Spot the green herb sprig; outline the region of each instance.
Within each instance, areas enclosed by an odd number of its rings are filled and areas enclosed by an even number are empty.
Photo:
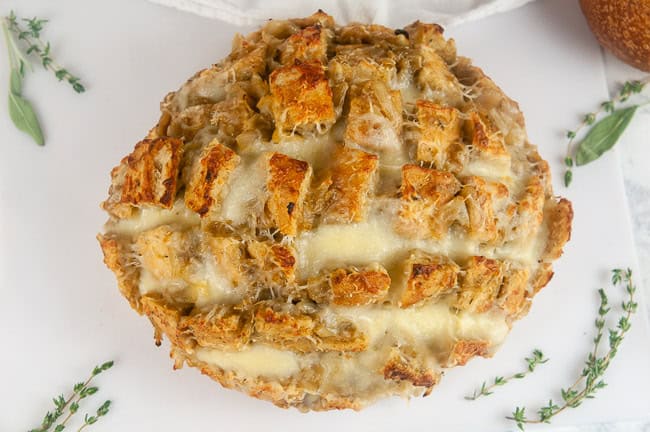
[[[53,72],[58,80],[68,82],[77,93],[83,93],[86,88],[80,83],[80,78],[70,73],[66,68],[61,66],[54,61],[51,55],[51,46],[49,42],[43,42],[41,39],[41,33],[48,20],[34,17],[29,19],[25,18],[19,21],[15,14],[12,10],[6,20],[9,30],[14,33],[18,40],[25,43],[27,55],[33,54],[39,56],[42,67]],[[25,27],[21,26],[20,21],[27,23]]]
[[[593,340],[594,345],[585,362],[585,366],[576,381],[569,387],[561,390],[562,402],[557,403],[551,400],[537,411],[538,418],[527,418],[525,407],[516,407],[511,416],[505,417],[516,423],[519,429],[523,431],[526,424],[549,423],[551,419],[567,409],[579,407],[586,399],[594,398],[597,391],[606,386],[603,376],[615,357],[625,336],[631,327],[630,317],[636,312],[638,306],[634,299],[636,288],[633,282],[631,270],[614,269],[612,273],[612,285],[617,286],[623,285],[628,299],[620,304],[623,311],[615,327],[607,329],[609,348],[605,354],[599,355],[600,344],[605,334],[606,317],[610,309],[607,294],[603,289],[599,289],[600,303],[597,317],[595,321],[596,335]]]
[[[46,432],[57,423],[52,431],[57,432],[63,431],[71,418],[78,412],[81,401],[86,398],[98,392],[99,388],[95,386],[90,385],[94,378],[114,365],[114,361],[108,361],[94,368],[91,374],[84,382],[80,382],[74,385],[72,393],[67,399],[62,394],[52,399],[56,410],[46,413],[41,423],[40,427],[30,430],[30,432]],[[99,408],[94,416],[85,415],[84,424],[77,430],[81,430],[87,426],[97,422],[99,418],[107,414],[111,404],[111,400],[106,400]],[[62,421],[56,423],[63,415],[67,410],[67,414]]]
[[[50,44],[42,41],[40,37],[44,26],[48,21],[43,19],[35,18],[19,20],[13,11],[8,16],[0,18],[0,25],[2,29],[9,56],[10,76],[10,82],[8,100],[8,105],[10,117],[16,128],[30,135],[37,144],[42,146],[45,142],[39,120],[31,103],[22,95],[23,83],[27,70],[33,70],[32,64],[29,59],[30,54],[38,57],[40,62],[45,69],[52,71],[59,81],[67,81],[78,94],[84,92],[85,88],[81,83],[79,78],[73,75],[65,68],[56,63],[52,58]],[[26,46],[25,53],[17,46],[16,39],[23,42]],[[25,22],[25,26],[21,26],[21,21]]]
[[[617,105],[626,101],[633,95],[641,93],[650,80],[650,75],[642,80],[625,82],[617,95],[613,98],[600,104],[599,108],[595,111],[585,114],[582,121],[575,129],[567,131],[567,149],[565,159],[566,170],[564,177],[564,183],[567,187],[572,183],[574,166],[582,166],[595,160],[608,150],[613,147],[629,124],[640,105],[635,105],[622,109],[615,110]],[[582,130],[588,127],[592,127],[579,144],[575,147],[574,142]],[[608,114],[597,122],[598,117],[605,113]]]
[[[500,376],[495,377],[493,383],[489,385],[484,381],[480,388],[474,390],[473,394],[470,396],[465,396],[465,400],[475,400],[482,396],[487,396],[492,394],[494,389],[499,386],[502,386],[514,379],[522,379],[526,376],[534,371],[538,365],[548,362],[548,358],[545,358],[541,350],[535,349],[530,357],[525,358],[527,365],[527,369],[524,371],[516,373],[506,377]]]
[[[36,114],[30,102],[22,96],[23,81],[27,68],[31,68],[31,64],[25,57],[11,36],[8,29],[7,20],[3,19],[1,24],[8,51],[10,71],[10,85],[8,99],[8,109],[11,120],[17,128],[31,136],[38,145],[44,145],[44,140],[42,131]]]

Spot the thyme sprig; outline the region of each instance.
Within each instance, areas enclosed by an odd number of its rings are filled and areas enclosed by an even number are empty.
[[[522,379],[526,376],[534,371],[538,365],[548,362],[548,358],[545,358],[541,350],[535,349],[530,357],[525,358],[527,365],[527,369],[524,371],[516,373],[506,377],[500,376],[495,377],[493,383],[489,385],[484,381],[480,388],[474,390],[473,394],[470,396],[465,396],[465,400],[475,400],[482,396],[486,396],[491,395],[496,387],[504,385],[510,381],[516,379]]]
[[[67,68],[61,66],[53,60],[51,53],[51,46],[49,42],[43,42],[41,38],[41,33],[48,20],[34,17],[29,19],[25,18],[19,20],[12,10],[7,18],[5,18],[9,30],[14,33],[18,40],[24,42],[27,55],[33,54],[39,57],[41,63],[44,68],[53,72],[58,80],[68,82],[77,93],[83,93],[85,88],[80,81],[80,78],[70,73]],[[21,24],[21,21],[26,23],[24,28]]]
[[[86,427],[95,423],[102,417],[106,415],[109,411],[110,406],[112,401],[106,400],[97,410],[95,415],[91,416],[90,417],[87,413],[84,418],[84,424],[79,427],[77,431],[78,432],[82,431]]]
[[[59,81],[67,81],[78,94],[84,92],[85,88],[81,83],[79,78],[73,75],[65,68],[56,63],[52,58],[50,44],[42,41],[40,37],[44,26],[48,21],[44,19],[35,18],[19,20],[12,10],[8,17],[0,17],[0,24],[8,51],[10,72],[10,79],[8,97],[8,109],[10,117],[16,128],[28,134],[39,145],[44,145],[45,141],[39,120],[35,110],[30,101],[25,98],[22,92],[27,69],[34,70],[29,55],[37,56],[45,69],[52,71]],[[21,41],[28,46],[24,52],[18,46],[17,41]],[[24,28],[21,22],[25,23]]]
[[[564,183],[567,187],[571,184],[573,177],[573,170],[574,165],[580,165],[580,161],[576,161],[575,156],[575,141],[583,129],[593,126],[602,114],[607,113],[605,119],[609,116],[615,114],[616,106],[628,100],[631,96],[642,92],[646,85],[650,83],[650,76],[641,80],[629,81],[625,82],[616,96],[609,100],[602,102],[597,110],[585,114],[581,122],[575,129],[567,131],[566,136],[568,140],[567,143],[566,155],[564,160],[566,168],[564,179]],[[613,145],[619,136],[614,136],[611,145]],[[627,126],[626,124],[623,129]]]
[[[611,280],[614,286],[623,286],[627,295],[627,300],[620,303],[623,313],[618,320],[616,326],[607,329],[609,348],[605,354],[599,356],[599,346],[605,335],[606,317],[610,310],[607,294],[603,289],[599,289],[600,304],[597,317],[594,324],[596,328],[596,335],[593,340],[594,345],[592,350],[588,355],[585,365],[580,375],[572,385],[567,388],[561,390],[562,401],[557,403],[550,399],[547,404],[539,409],[537,418],[527,418],[525,407],[516,407],[511,416],[505,417],[516,422],[519,429],[523,431],[526,424],[543,423],[549,423],[552,418],[569,408],[577,408],[587,399],[594,398],[596,393],[607,385],[603,379],[604,374],[617,354],[623,339],[631,327],[630,317],[636,312],[638,306],[634,298],[636,288],[633,282],[631,270],[614,269]]]
[[[46,432],[60,419],[67,410],[67,414],[53,429],[54,432],[59,432],[63,431],[69,421],[79,409],[80,404],[82,400],[96,393],[100,389],[96,386],[90,386],[93,379],[100,374],[113,366],[114,361],[108,361],[94,368],[90,376],[85,381],[74,384],[72,394],[66,398],[62,394],[52,399],[55,406],[54,411],[48,411],[45,415],[41,423],[40,427],[30,430],[30,432]],[[94,416],[89,416],[86,413],[84,424],[78,429],[80,430],[89,425],[94,423],[101,417],[108,413],[111,401],[107,399],[100,407]]]

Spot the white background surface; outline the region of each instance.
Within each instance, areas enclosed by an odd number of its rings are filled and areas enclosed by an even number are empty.
[[[92,427],[98,431],[166,430],[349,430],[503,430],[513,427],[502,419],[519,403],[534,409],[573,381],[591,344],[597,287],[607,286],[609,267],[635,265],[631,230],[616,152],[580,170],[569,191],[560,186],[565,129],[573,126],[578,115],[607,96],[602,56],[575,4],[560,0],[539,1],[519,10],[454,29],[448,35],[456,38],[459,53],[473,58],[519,104],[526,115],[529,135],[552,166],[556,190],[573,200],[576,214],[574,234],[563,258],[555,265],[556,277],[537,298],[530,315],[516,325],[503,347],[492,360],[478,360],[448,373],[430,397],[410,401],[386,400],[360,413],[344,412],[302,414],[283,410],[226,389],[188,368],[173,373],[166,346],[155,348],[149,322],[132,311],[118,293],[113,275],[104,267],[95,237],[105,218],[97,206],[108,190],[108,172],[157,121],[159,100],[196,71],[226,55],[234,31],[248,31],[138,1],[39,1],[3,3],[2,15],[12,6],[22,15],[48,16],[52,23],[44,35],[54,43],[54,56],[84,77],[89,91],[80,96],[41,70],[27,79],[25,93],[37,106],[47,138],[46,148],[39,148],[10,124],[5,105],[0,103],[0,128],[3,150],[0,162],[0,288],[2,294],[0,378],[0,431],[24,430],[37,426],[55,394],[65,392],[97,363],[113,358],[117,362],[113,370],[97,379],[102,390],[81,409],[93,410],[107,397],[115,402],[110,414]],[[555,426],[650,417],[650,344],[646,317],[640,313],[606,379],[610,385],[594,400],[557,418]],[[471,403],[461,398],[483,379],[519,369],[523,359],[535,347],[541,348],[552,360],[527,380],[511,384],[491,397]],[[8,82],[7,67],[0,67],[0,82]]]

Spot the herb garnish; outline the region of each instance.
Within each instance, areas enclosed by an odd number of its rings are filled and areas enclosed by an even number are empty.
[[[9,112],[12,121],[18,129],[30,135],[38,145],[44,145],[44,138],[38,118],[31,103],[22,96],[23,82],[27,69],[33,70],[32,64],[27,57],[31,55],[38,56],[41,64],[45,69],[52,71],[58,80],[68,82],[77,93],[85,92],[85,88],[81,83],[79,78],[73,75],[65,68],[57,64],[51,57],[51,47],[49,42],[43,42],[40,37],[41,33],[47,20],[36,18],[19,20],[12,10],[9,16],[1,18],[1,26],[9,54],[10,78],[10,84],[8,100]],[[22,41],[26,46],[24,54],[18,47],[12,33],[18,41]],[[21,26],[20,21],[26,22],[25,27]]]
[[[112,360],[95,367],[90,376],[85,382],[80,382],[74,385],[72,394],[66,399],[63,394],[53,399],[55,410],[52,412],[47,412],[43,419],[40,427],[35,429],[30,430],[30,432],[44,432],[49,430],[54,425],[67,409],[68,414],[53,429],[54,432],[60,432],[64,430],[68,422],[78,410],[80,402],[84,399],[96,393],[100,389],[95,386],[90,386],[91,381],[98,375],[112,367],[114,363]],[[106,400],[97,410],[95,415],[89,416],[87,413],[84,418],[84,423],[79,427],[78,431],[80,431],[89,425],[96,423],[100,418],[108,413],[111,404],[111,400]]]
[[[623,312],[617,323],[616,327],[608,328],[608,334],[609,350],[599,357],[599,346],[604,334],[606,316],[610,310],[607,295],[603,289],[598,290],[600,298],[600,305],[595,325],[597,332],[593,341],[594,345],[585,362],[585,366],[577,380],[569,387],[561,390],[562,403],[558,404],[551,399],[547,404],[538,410],[536,419],[526,418],[526,407],[516,407],[511,416],[506,418],[515,421],[519,429],[523,431],[525,424],[542,423],[550,423],[551,419],[566,409],[579,407],[586,399],[594,398],[597,391],[605,387],[606,383],[603,379],[604,374],[617,354],[620,345],[631,326],[630,320],[631,316],[637,309],[637,303],[633,300],[636,289],[632,280],[632,270],[614,269],[612,273],[612,284],[616,286],[623,285],[627,294],[627,301],[623,301],[621,305]]]
[[[538,365],[548,362],[548,358],[545,358],[541,350],[535,349],[530,357],[524,358],[528,366],[526,370],[518,373],[513,374],[507,377],[499,376],[495,377],[493,384],[489,385],[484,381],[479,389],[476,389],[471,396],[465,396],[465,400],[475,400],[482,396],[487,396],[492,394],[495,387],[504,385],[514,379],[522,379],[529,374],[533,372]]]
[[[639,105],[633,105],[623,109],[615,110],[616,104],[627,101],[631,96],[642,92],[644,88],[650,81],[650,75],[641,81],[626,81],[617,95],[610,100],[603,102],[597,110],[586,114],[576,129],[567,132],[568,141],[565,162],[567,169],[564,176],[564,183],[568,188],[574,175],[572,169],[574,165],[581,166],[596,160],[605,152],[614,146],[632,119]],[[582,129],[593,125],[593,126],[574,150],[574,141]],[[596,123],[597,117],[604,113],[608,114]]]

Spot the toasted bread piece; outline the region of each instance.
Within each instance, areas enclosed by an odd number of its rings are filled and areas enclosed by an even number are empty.
[[[472,153],[477,159],[488,162],[494,166],[496,172],[506,172],[510,170],[511,162],[511,158],[504,144],[503,137],[499,134],[499,130],[491,124],[488,118],[479,114],[478,112],[470,112],[468,121],[465,121],[465,133],[468,141],[471,145]]]
[[[350,110],[344,140],[347,144],[356,145],[374,151],[399,151],[401,146],[399,137],[402,121],[402,109],[400,92],[396,90],[391,90],[388,85],[380,81],[366,81],[353,85],[350,91]]]
[[[461,189],[461,185],[454,175],[448,172],[425,168],[414,165],[404,165],[402,169],[402,184],[400,189],[401,203],[396,226],[396,230],[402,235],[413,238],[438,238],[444,233],[438,232],[442,222],[439,216],[443,216],[443,225],[449,226],[454,220],[445,220],[444,216],[452,219],[456,213],[444,211],[445,205],[449,203]]]
[[[549,213],[549,220],[548,225],[549,235],[543,255],[543,259],[548,260],[554,260],[560,257],[562,253],[564,245],[568,242],[571,236],[571,224],[573,217],[573,211],[571,202],[563,198],[555,203],[551,202],[544,211]]]
[[[211,310],[208,312],[200,312],[185,316],[180,319],[179,327],[184,332],[192,335],[198,346],[202,347],[239,350],[249,343],[252,334],[253,326],[251,313],[247,311],[240,311],[230,307],[220,307],[215,310]]]
[[[452,345],[448,358],[445,363],[446,367],[457,366],[463,366],[472,358],[476,356],[486,357],[489,356],[489,342],[481,340],[459,340]]]
[[[291,158],[283,154],[273,153],[267,157],[267,175],[266,188],[268,192],[263,220],[263,226],[276,228],[283,234],[290,236],[296,235],[298,226],[303,214],[304,203],[309,185],[311,180],[312,170],[307,162]]]
[[[268,242],[252,241],[247,242],[246,249],[251,258],[251,264],[255,270],[255,276],[263,283],[268,286],[284,286],[293,282],[295,277],[295,269],[296,261],[295,252],[292,247],[275,244]]]
[[[461,193],[465,200],[469,221],[467,229],[469,235],[483,242],[492,242],[497,239],[498,233],[493,207],[492,195],[490,192],[488,184],[483,178],[476,176],[470,176],[463,179],[463,187]]]
[[[318,61],[302,63],[280,67],[271,73],[269,81],[272,112],[276,126],[274,137],[277,141],[281,136],[291,135],[296,132],[304,133],[316,131],[322,133],[328,130],[335,121],[335,115],[331,89],[328,82],[323,65]]]
[[[148,316],[153,325],[155,330],[154,337],[156,345],[161,345],[162,337],[164,334],[171,342],[177,346],[184,346],[189,343],[185,337],[179,330],[179,325],[182,315],[182,311],[178,308],[171,305],[159,294],[145,294],[141,299],[142,310],[144,314]]]
[[[414,75],[416,84],[426,96],[426,98],[435,102],[442,102],[449,106],[457,107],[463,104],[463,94],[461,86],[457,78],[449,69],[443,58],[433,49],[427,46],[420,45],[414,50],[412,62],[415,66],[416,71]]]
[[[382,302],[386,298],[391,281],[390,277],[385,269],[380,266],[371,266],[360,270],[352,269],[338,269],[331,273],[329,277],[329,283],[332,295],[332,302],[337,305],[350,306],[356,306]]]
[[[203,149],[200,156],[193,164],[190,169],[189,181],[186,187],[184,199],[187,207],[198,213],[201,217],[205,217],[218,211],[230,175],[235,168],[239,164],[240,158],[237,154],[214,139]]]
[[[318,23],[305,27],[285,40],[284,46],[280,48],[281,52],[280,61],[283,65],[292,65],[298,62],[303,62],[318,61],[325,65],[327,58],[328,30],[324,28]]]
[[[533,294],[535,294],[547,285],[551,280],[554,274],[551,263],[541,263],[535,272],[532,277],[532,286]]]
[[[215,104],[200,104],[188,107],[172,118],[167,112],[170,122],[167,128],[161,125],[163,129],[161,135],[168,134],[169,136],[176,137],[189,141],[193,139],[196,134],[208,123],[215,109]]]
[[[324,184],[328,188],[321,198],[322,202],[321,209],[323,223],[343,223],[358,222],[364,218],[368,195],[371,190],[377,167],[378,156],[348,147],[339,147],[334,157],[334,163]]]
[[[112,182],[109,191],[109,197],[103,204],[103,208],[115,216],[121,218],[131,216],[135,207],[150,205],[165,208],[171,208],[176,194],[179,165],[182,152],[182,141],[176,138],[163,137],[151,140],[146,139],[138,143],[132,153],[121,161],[120,165],[114,168],[111,173]]]
[[[429,302],[433,302],[450,293],[456,288],[458,274],[460,270],[459,266],[447,257],[438,255],[433,255],[420,251],[414,251],[404,263],[404,268],[403,272],[405,276],[403,283],[397,287],[397,302],[400,307],[404,308],[409,307],[424,301]]]
[[[439,382],[441,375],[427,368],[417,364],[416,360],[408,356],[403,350],[393,349],[388,361],[385,365],[382,371],[386,380],[400,381],[408,381],[414,386],[426,388],[425,395],[429,394],[432,388]]]
[[[365,337],[349,322],[342,322],[325,326],[318,317],[300,312],[297,307],[288,305],[280,307],[266,303],[261,303],[257,308],[255,314],[255,338],[265,342],[298,352],[327,351],[360,351],[365,349],[367,345]]]
[[[480,256],[471,256],[464,267],[464,274],[460,282],[460,289],[455,306],[460,310],[481,313],[488,311],[492,306],[497,296],[502,283],[504,270],[504,265],[501,261]]]
[[[206,256],[206,260],[214,260],[214,264],[219,268],[221,273],[233,286],[237,286],[245,282],[246,277],[243,266],[244,260],[244,243],[238,238],[229,236],[211,235],[204,236],[204,247]]]
[[[502,285],[499,290],[497,297],[497,305],[501,308],[510,316],[517,316],[526,306],[528,280],[529,278],[529,271],[525,269],[512,268],[505,272]]]
[[[453,144],[462,140],[461,129],[462,123],[459,116],[460,112],[456,109],[452,107],[447,107],[428,101],[422,100],[418,100],[416,104],[417,109],[418,125],[420,136],[417,146],[416,153],[416,157],[417,161],[430,162],[434,168],[443,169],[447,168],[448,160],[452,157],[450,154],[454,149]]]
[[[185,278],[189,262],[189,258],[184,250],[186,247],[186,233],[175,231],[170,225],[163,225],[140,234],[137,239],[134,246],[135,251],[139,254],[142,265],[147,270],[158,280],[175,280]]]

